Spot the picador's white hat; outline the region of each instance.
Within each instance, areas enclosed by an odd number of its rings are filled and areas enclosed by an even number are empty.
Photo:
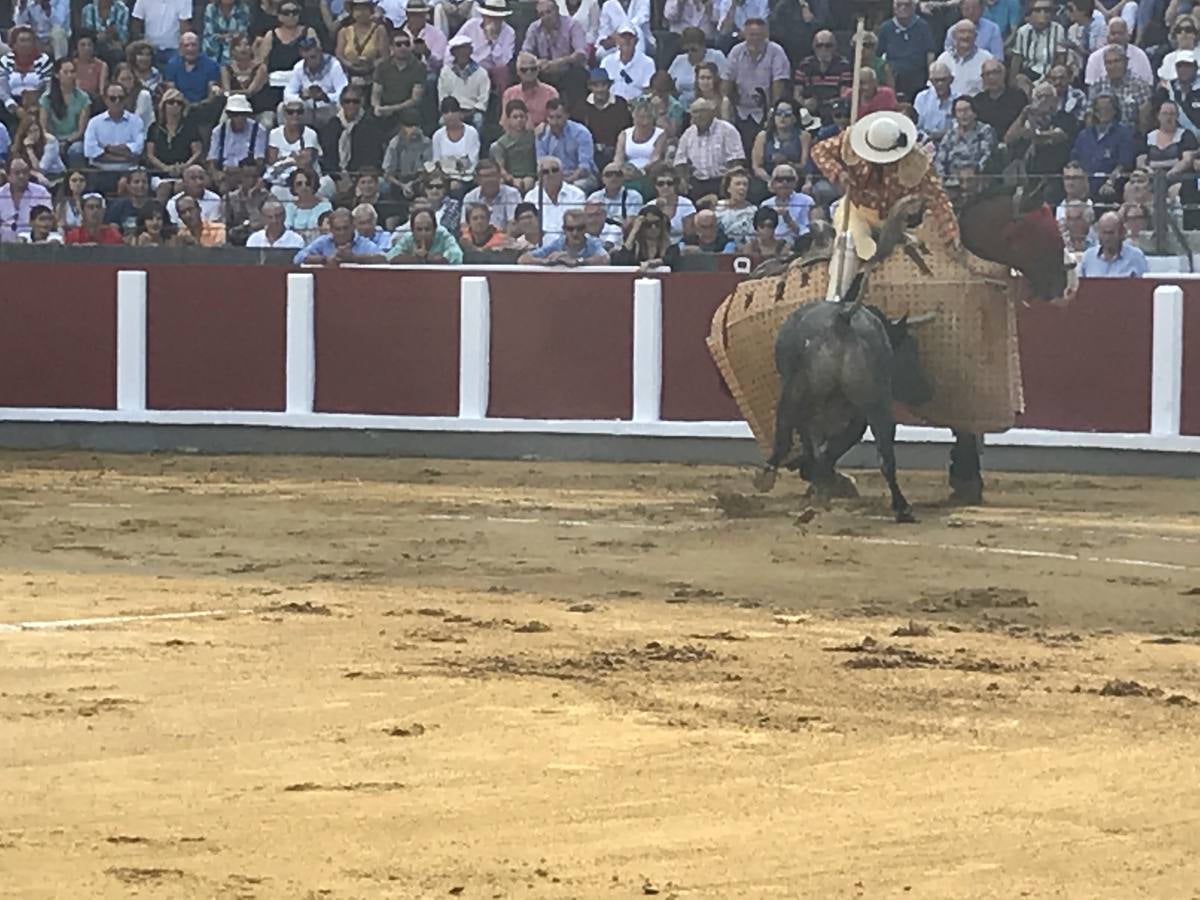
[[[896,112],[882,111],[867,115],[853,126],[850,133],[850,145],[855,154],[868,162],[883,164],[898,162],[917,146],[917,127],[908,117]]]

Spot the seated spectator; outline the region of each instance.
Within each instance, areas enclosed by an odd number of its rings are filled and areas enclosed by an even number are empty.
[[[247,99],[254,114],[268,127],[276,114],[277,106],[272,94],[266,90],[268,83],[268,72],[265,64],[255,58],[253,46],[247,37],[238,34],[231,42],[229,48],[230,59],[221,69],[221,89],[225,96],[231,99],[234,95],[241,95]]]
[[[196,201],[202,218],[206,221],[223,221],[223,206],[220,196],[207,187],[207,171],[201,165],[191,165],[183,171],[181,181],[181,191],[170,198],[165,207],[172,225],[178,225],[180,220],[177,210],[178,202],[185,197],[190,197]]]
[[[851,62],[837,52],[836,38],[831,31],[822,30],[815,35],[813,41],[813,54],[801,61],[793,73],[794,95],[796,101],[806,106],[812,114],[823,117],[827,115],[829,104],[851,90],[853,81],[853,67]]]
[[[1116,98],[1111,95],[1097,95],[1092,101],[1092,124],[1080,131],[1072,149],[1071,158],[1079,162],[1090,177],[1092,197],[1112,204],[1119,199],[1118,188],[1120,181],[1133,166],[1135,159],[1134,135],[1132,129],[1121,121]]]
[[[391,247],[385,254],[390,262],[400,264],[441,264],[458,265],[462,263],[462,250],[451,231],[439,224],[433,212],[422,207],[413,212],[408,231],[397,234]]]
[[[458,193],[461,182],[469,180],[479,159],[481,145],[478,131],[471,125],[464,122],[462,109],[456,97],[448,96],[442,102],[440,107],[443,125],[434,134],[432,140],[432,161],[454,181],[453,190]]]
[[[1084,205],[1091,210],[1093,206],[1090,196],[1090,187],[1087,173],[1078,162],[1068,162],[1062,170],[1062,181],[1064,193],[1064,201],[1057,207],[1056,218],[1061,224],[1064,220],[1065,208],[1067,204],[1075,201]]]
[[[1071,76],[1066,67],[1056,66],[1051,69],[1047,80],[1056,90],[1059,111],[1067,113],[1081,123],[1087,113],[1087,98],[1085,93],[1071,83]]]
[[[242,95],[235,94],[228,99],[225,109],[226,121],[218,125],[212,132],[207,159],[211,180],[219,187],[224,186],[224,170],[238,167],[245,158],[252,158],[265,166],[267,151],[268,131],[260,126],[257,120],[252,120],[252,109],[248,100]]]
[[[384,182],[381,171],[368,169],[357,174],[353,196],[353,207],[367,205],[374,210],[381,229],[388,230],[396,226],[390,224],[393,219],[397,224],[403,221],[407,213],[407,204],[401,201],[385,199],[381,192]],[[385,249],[386,245],[380,244]]]
[[[150,189],[150,176],[144,168],[138,168],[131,171],[125,179],[125,193],[106,206],[105,223],[116,225],[127,235],[136,234],[137,218],[143,207],[154,202]]]
[[[947,67],[952,77],[951,93],[955,96],[970,96],[978,93],[983,89],[982,70],[984,63],[995,58],[989,51],[976,46],[976,26],[970,20],[964,18],[954,25],[950,32],[953,42],[952,47],[944,51],[935,61]]]
[[[236,182],[236,187],[227,193],[224,200],[224,218],[227,242],[237,246],[244,246],[250,235],[263,227],[262,206],[274,197],[263,181],[263,168],[260,161],[252,157],[244,158],[236,170],[231,171],[227,184]]]
[[[697,212],[694,221],[695,234],[684,237],[682,249],[684,253],[692,252],[703,253],[731,253],[734,249],[734,243],[730,240],[721,227],[715,211],[708,209],[702,209]]]
[[[564,212],[561,224],[561,235],[552,239],[541,247],[528,250],[518,258],[518,264],[549,266],[559,265],[567,267],[609,265],[609,255],[599,240],[586,233],[586,218],[581,208],[576,208]]]
[[[155,49],[156,61],[161,65],[176,51],[180,34],[191,29],[192,25],[193,5],[185,0],[136,0],[131,9],[130,16],[141,22],[140,30]]]
[[[29,94],[34,98],[39,97],[48,84],[52,73],[53,63],[49,56],[38,49],[37,40],[31,28],[17,25],[10,29],[8,35],[11,51],[0,57],[0,100],[3,104],[8,118],[7,124],[14,126],[25,115],[23,106],[25,95]]]
[[[632,125],[619,134],[613,162],[635,178],[652,173],[664,163],[668,145],[668,136],[665,129],[657,124],[652,106],[648,98],[638,98],[632,105]]]
[[[564,169],[563,174],[565,181],[585,191],[593,189],[597,184],[592,136],[585,126],[568,118],[567,110],[561,100],[555,98],[547,102],[546,121],[538,129],[535,144],[538,157],[554,156],[561,161]]]
[[[121,64],[119,59],[111,68],[106,60],[96,54],[96,35],[89,31],[82,31],[74,38],[75,51],[72,59],[75,64],[77,81],[80,87],[94,99],[100,99],[115,72],[115,66]]]
[[[627,20],[619,26],[616,33],[617,43],[616,52],[608,55],[601,61],[600,66],[609,76],[613,84],[611,91],[616,96],[631,101],[639,97],[649,86],[651,78],[655,73],[654,63],[649,57],[637,50],[638,30]]]
[[[63,244],[63,235],[56,230],[56,223],[52,209],[48,206],[40,205],[33,207],[30,211],[30,229],[28,237],[22,239],[24,243],[35,244]]]
[[[337,31],[336,39],[335,56],[349,78],[369,79],[373,74],[376,64],[389,55],[388,45],[389,35],[385,25],[374,17],[374,0],[348,0],[351,21]]]
[[[414,196],[428,164],[432,163],[432,140],[421,131],[419,111],[415,108],[407,108],[399,114],[400,125],[398,132],[388,143],[383,160],[383,173],[389,185],[392,196],[399,196],[410,201]]]
[[[303,123],[303,102],[296,100],[283,102],[283,123],[272,129],[268,135],[265,160],[267,167],[266,175],[268,182],[274,185],[286,184],[287,179],[297,166],[304,166],[319,172],[319,162],[321,147],[316,131]]]
[[[286,227],[286,214],[283,204],[271,198],[263,204],[261,211],[263,227],[249,236],[246,243],[247,249],[299,249],[305,246],[304,239],[296,232]]]
[[[110,83],[121,86],[125,92],[124,107],[126,111],[135,115],[141,120],[144,133],[148,134],[149,129],[155,121],[155,111],[150,91],[138,82],[129,64],[124,62],[117,65]]]
[[[1041,81],[1053,66],[1066,64],[1066,31],[1054,18],[1055,9],[1054,0],[1031,0],[1029,21],[1018,28],[1012,48],[1013,56],[1012,64],[1013,84],[1022,76],[1030,84]]]
[[[490,223],[502,232],[514,218],[517,205],[521,202],[521,193],[513,186],[502,183],[500,166],[492,159],[481,159],[476,167],[475,175],[476,186],[463,197],[463,208],[468,207],[472,204],[482,205],[488,210]]]
[[[523,201],[516,208],[512,228],[515,248],[526,249],[541,246],[544,237],[542,232],[540,215],[537,207],[532,203]]]
[[[680,100],[686,109],[695,98],[695,88],[696,68],[703,63],[712,63],[717,67],[720,78],[724,78],[728,70],[728,59],[721,51],[714,48],[707,47],[705,33],[702,29],[695,27],[683,28],[681,36],[683,52],[674,58],[667,70],[674,82]],[[681,7],[692,0],[668,0],[668,7],[674,1]],[[702,1],[698,6],[704,7]]]
[[[1176,57],[1174,67],[1176,78],[1157,90],[1152,98],[1152,106],[1160,105],[1165,102],[1172,102],[1176,107],[1180,124],[1194,135],[1200,136],[1200,77],[1198,73],[1197,61],[1200,57],[1196,52],[1180,52]]]
[[[317,35],[314,29],[301,23],[301,0],[282,0],[274,13],[256,3],[255,8],[261,11],[270,22],[258,42],[256,56],[267,69],[268,87],[264,89],[263,104],[273,110],[284,98],[285,87],[290,82],[295,65],[301,61],[300,40],[307,38],[317,42]]]
[[[63,58],[55,63],[53,76],[46,91],[39,100],[40,112],[40,123],[44,132],[56,139],[61,149],[67,152],[68,158],[73,166],[80,166],[84,160],[83,137],[90,115],[91,99],[88,94],[77,86],[74,61]]]
[[[770,181],[772,171],[781,164],[789,164],[801,171],[807,164],[811,142],[811,134],[800,127],[795,104],[787,100],[782,100],[776,104],[762,132],[755,138],[750,157],[752,173],[765,184]]]
[[[755,136],[761,128],[768,109],[783,96],[790,70],[786,54],[778,43],[770,41],[766,22],[760,18],[748,18],[744,30],[744,41],[733,47],[729,54],[728,79],[721,85],[733,100],[734,122],[747,151]]]
[[[537,159],[534,133],[528,129],[529,118],[525,103],[519,99],[513,99],[506,102],[504,124],[505,132],[491,144],[490,157],[500,166],[503,181],[521,191],[529,191],[537,181]]]
[[[670,237],[670,225],[664,212],[657,205],[651,204],[641,209],[629,224],[626,237],[619,249],[612,254],[612,264],[617,265],[637,265],[644,271],[662,268],[674,269],[679,263],[681,252],[679,244]]]
[[[1072,145],[1079,129],[1078,122],[1069,114],[1058,110],[1057,95],[1052,85],[1047,82],[1040,82],[1033,88],[1032,100],[1012,124],[1003,139],[1011,158],[1024,158],[1028,174],[1053,176],[1059,173],[1068,161]],[[1061,194],[1056,184],[1048,198],[1055,202]]]
[[[375,244],[355,231],[351,212],[344,208],[328,211],[328,233],[315,235],[309,243],[296,253],[293,262],[297,265],[312,265],[337,266],[344,263],[370,263],[383,261],[384,256]]]
[[[869,68],[872,72],[878,85],[885,86],[892,90],[893,97],[895,94],[892,71],[888,61],[878,53],[878,39],[875,33],[868,30],[864,32],[862,39],[862,68]],[[856,34],[851,41],[852,47],[857,44],[858,39]]]
[[[491,219],[491,211],[484,202],[466,202],[465,207],[465,221],[461,231],[460,244],[464,250],[470,249],[477,251],[507,249],[511,243],[503,228],[497,227]]]
[[[624,238],[622,226],[617,220],[611,219],[607,216],[604,204],[590,199],[584,204],[584,212],[587,234],[600,241],[605,250],[611,254],[614,248],[621,244]]]
[[[92,118],[85,129],[84,142],[84,153],[90,165],[97,170],[93,177],[95,186],[104,191],[113,192],[120,177],[136,167],[144,149],[145,141],[145,129],[142,122],[137,116],[127,112],[124,107],[125,91],[120,85],[114,84],[108,87],[105,96],[107,112]]]
[[[690,193],[695,196],[718,192],[722,176],[735,163],[743,162],[746,158],[739,133],[730,123],[716,119],[716,107],[710,100],[696,99],[690,108],[692,123],[681,136],[674,160],[675,166],[685,166],[689,169]]]
[[[318,233],[318,221],[321,214],[332,209],[332,205],[328,200],[317,196],[316,189],[318,184],[317,177],[311,169],[297,168],[287,182],[293,197],[293,202],[287,205],[286,226],[296,231],[307,241],[313,241]]]
[[[68,172],[67,176],[59,185],[58,194],[54,207],[55,217],[60,226],[64,229],[80,225],[82,221],[82,197],[87,191],[87,176],[81,171],[76,170]]]
[[[355,85],[347,85],[339,96],[337,113],[323,125],[316,128],[321,146],[321,164],[325,172],[339,180],[341,191],[347,191],[352,181],[351,173],[367,169],[379,169],[382,165],[382,157],[386,144],[385,134],[387,122],[378,118],[365,108],[363,89]]]
[[[234,39],[247,34],[250,26],[250,13],[249,6],[241,0],[210,0],[204,9],[202,35],[202,53],[220,66],[229,62],[231,58],[230,48]]]
[[[185,116],[185,102],[181,94],[174,88],[167,88],[160,99],[158,118],[150,128],[145,144],[147,166],[154,177],[159,197],[169,197],[175,190],[184,170],[200,162],[204,156],[203,147],[196,124]]]
[[[186,32],[180,37],[179,52],[169,60],[163,70],[164,81],[180,91],[189,104],[188,114],[201,129],[211,127],[220,115],[223,102],[220,92],[220,68],[216,61],[201,53],[199,36],[192,32]]]
[[[1081,254],[1095,245],[1097,241],[1092,225],[1094,221],[1094,210],[1090,201],[1078,200],[1067,200],[1060,207],[1060,227],[1067,250],[1076,254]]]
[[[424,0],[408,0],[404,10],[405,20],[401,23],[393,20],[393,24],[399,28],[394,34],[407,33],[413,40],[414,53],[420,60],[435,79],[445,61],[447,52],[447,35],[430,21],[431,9]]]
[[[1107,40],[1107,19],[1094,0],[1069,0],[1067,7],[1070,24],[1067,30],[1067,40],[1065,45],[1069,51],[1067,63],[1072,79],[1078,75],[1082,75],[1092,51],[1103,47]]]
[[[916,95],[913,106],[917,116],[918,131],[924,139],[937,143],[953,123],[951,85],[952,78],[949,69],[943,64],[935,62],[929,69],[929,86]]]
[[[1126,201],[1119,208],[1117,213],[1125,230],[1128,241],[1135,247],[1139,247],[1142,242],[1152,240],[1153,234],[1152,215],[1149,204]]]
[[[983,4],[982,0],[960,0],[957,4],[951,0],[947,5],[951,7],[957,6],[962,19],[970,22],[975,30],[975,45],[988,53],[994,58],[1003,58],[1005,52],[1004,45],[1004,37],[998,24],[990,19],[982,16]],[[953,36],[948,32],[944,39],[942,50],[951,50],[954,44]]]
[[[601,15],[602,0],[559,0],[559,8],[562,16],[574,19],[583,29],[589,51],[589,55],[599,47],[600,36],[599,32]]]
[[[55,185],[63,176],[65,169],[58,141],[52,136],[46,136],[38,119],[27,115],[14,135],[10,158],[23,158],[30,166],[32,179],[49,187]]]
[[[656,118],[656,123],[666,131],[669,141],[674,142],[682,131],[687,114],[686,109],[675,94],[675,87],[672,79],[667,73],[659,71],[652,76],[646,96],[650,99]]]
[[[324,53],[319,42],[315,38],[303,37],[297,43],[302,58],[293,68],[291,77],[284,91],[284,100],[301,100],[304,104],[306,123],[319,127],[329,122],[337,115],[342,94],[348,84],[344,70],[336,58]]]
[[[1005,67],[1002,61],[993,59],[985,62],[980,69],[983,82],[983,90],[974,96],[974,105],[979,121],[990,126],[998,139],[1002,139],[1012,124],[1024,110],[1030,97],[1020,89],[1009,86]]]
[[[725,176],[722,184],[721,197],[716,208],[717,221],[720,228],[735,245],[742,245],[751,239],[755,230],[754,220],[759,208],[748,200],[751,183],[750,174],[742,169],[734,169]]]
[[[1115,97],[1121,109],[1121,119],[1136,130],[1150,121],[1152,89],[1150,83],[1129,73],[1126,57],[1120,47],[1109,47],[1103,53],[1105,76],[1092,84],[1089,89],[1089,101],[1093,102],[1098,95]]]
[[[564,181],[561,161],[551,155],[538,160],[539,181],[537,185],[529,190],[522,199],[533,204],[540,214],[544,242],[552,241],[562,236],[563,216],[568,209],[582,210],[586,197],[582,190]]]
[[[529,127],[534,128],[541,125],[545,117],[545,107],[548,100],[559,96],[559,90],[540,77],[541,68],[537,57],[531,53],[523,52],[517,55],[516,69],[519,82],[503,92],[500,108],[504,111],[505,118],[510,104],[514,100],[520,100],[527,113]],[[502,119],[501,125],[507,125]]]
[[[895,92],[890,86],[881,85],[874,69],[864,66],[860,71],[859,112],[860,116],[865,116],[877,111],[897,111],[897,101]]]
[[[644,206],[643,196],[640,192],[626,185],[624,168],[615,161],[606,166],[602,174],[602,186],[587,197],[587,203],[600,203],[605,211],[605,218],[621,223],[625,222]]]
[[[597,168],[601,168],[614,158],[619,134],[633,123],[629,106],[623,98],[614,96],[611,91],[612,81],[607,72],[602,69],[593,69],[589,75],[588,86],[590,93],[583,105],[580,120],[592,136],[594,159]]]
[[[31,169],[27,161],[19,156],[8,161],[8,179],[0,188],[0,241],[12,242],[29,236],[31,210],[36,206],[51,206],[51,193],[45,187],[31,180]]]
[[[1175,49],[1171,50],[1163,59],[1156,73],[1161,84],[1168,84],[1179,77],[1175,67],[1176,59],[1181,55],[1194,57],[1197,49],[1197,25],[1195,19],[1191,16],[1178,16],[1171,28],[1171,39]]]
[[[102,195],[94,192],[83,195],[82,208],[82,220],[79,226],[68,229],[64,236],[64,243],[70,245],[123,245],[121,234],[115,226],[104,223],[105,201]]]
[[[138,210],[136,218],[135,232],[129,243],[133,246],[167,246],[173,236],[169,223],[166,219],[165,210],[162,204],[156,200],[150,200]]]
[[[725,91],[722,80],[715,64],[706,62],[696,67],[694,88],[696,100],[706,100],[713,103],[717,113],[717,118],[732,123],[734,122],[734,109],[730,96],[730,92]]]
[[[686,48],[698,39],[702,46],[709,40],[715,37],[717,24],[713,5],[705,0],[666,0],[663,10],[662,19],[669,31],[679,35],[681,44]]]
[[[541,80],[557,88],[567,99],[568,105],[583,102],[586,81],[587,41],[582,27],[574,20],[561,15],[556,0],[537,0],[536,8],[538,17],[527,29],[522,47],[523,54],[531,54],[538,62],[538,74]],[[526,96],[522,97],[529,106],[534,126],[540,124],[539,112]],[[518,76],[522,64],[518,56]]]
[[[646,0],[605,0],[601,5],[595,52],[597,59],[601,60],[614,53],[619,44],[618,32],[620,27],[628,22],[636,29],[638,51],[648,56],[653,54],[656,48],[651,19],[651,4]]]
[[[425,94],[428,72],[424,63],[419,60],[413,52],[413,37],[406,32],[398,31],[391,36],[391,55],[378,64],[374,70],[371,98],[371,106],[374,116],[381,121],[386,129],[395,127],[401,114],[411,110],[419,115]]]
[[[474,0],[438,0],[433,6],[433,23],[436,28],[446,34],[451,36],[457,33],[476,12]]]
[[[893,0],[893,16],[879,27],[877,51],[888,61],[893,74],[896,91],[911,99],[921,92],[930,74],[929,61],[936,55],[933,34],[927,21],[916,14],[916,0]]]
[[[765,20],[769,14],[771,5],[768,0],[718,0],[714,0],[713,11],[713,18],[716,23],[717,36],[714,43],[724,51],[733,46],[737,35],[744,36],[750,26],[753,19]],[[818,4],[820,0],[813,0]]]
[[[655,176],[654,183],[658,197],[652,202],[661,209],[669,222],[669,236],[673,242],[678,242],[687,234],[691,234],[693,230],[692,226],[696,208],[690,198],[679,193],[683,181],[675,171],[669,169],[661,172]]]
[[[775,210],[769,207],[760,207],[753,217],[754,236],[736,248],[736,253],[764,259],[790,255],[792,246],[788,240],[777,236],[779,217]]]
[[[425,207],[433,213],[439,225],[452,235],[458,232],[461,220],[461,203],[449,194],[450,183],[445,174],[435,167],[425,175],[422,182]]]
[[[438,84],[439,103],[444,103],[447,98],[454,98],[461,108],[463,116],[476,129],[482,128],[490,97],[491,81],[488,75],[472,58],[472,44],[467,36],[457,35],[450,39],[448,46],[449,57],[439,73]]]
[[[96,35],[96,51],[111,66],[126,58],[126,49],[130,36],[130,8],[121,0],[93,0],[82,7],[80,14],[81,31],[89,31]]]
[[[1128,24],[1117,15],[1109,20],[1106,45],[1091,52],[1087,62],[1084,81],[1089,87],[1102,79],[1106,75],[1105,53],[1111,46],[1119,49],[1123,58],[1127,59],[1127,69],[1135,77],[1151,85],[1154,80],[1154,73],[1148,57],[1141,48],[1132,43]]]
[[[1096,225],[1097,244],[1085,251],[1078,265],[1078,274],[1080,278],[1101,277],[1142,277],[1148,271],[1148,263],[1143,252],[1126,240],[1125,228],[1117,213],[1108,212],[1101,216]]]
[[[391,235],[385,230],[379,226],[377,211],[373,205],[364,202],[357,205],[351,210],[352,222],[355,232],[378,247],[381,254],[391,245]]]
[[[949,130],[939,143],[933,160],[935,168],[946,186],[961,188],[967,186],[972,176],[978,174],[997,146],[995,131],[986,123],[979,120],[975,110],[976,99],[969,97],[957,97],[953,106],[955,126]]]
[[[792,165],[780,164],[773,169],[770,181],[771,196],[762,201],[761,207],[774,209],[778,216],[777,237],[784,238],[795,245],[800,237],[809,232],[809,215],[815,201],[808,195],[796,190],[798,179],[797,171]]]
[[[1146,136],[1146,152],[1140,156],[1137,163],[1139,168],[1165,169],[1168,178],[1176,181],[1167,188],[1171,199],[1180,199],[1184,206],[1185,227],[1192,229],[1200,212],[1195,209],[1200,202],[1200,193],[1195,175],[1195,158],[1200,147],[1196,136],[1181,125],[1177,105],[1167,100],[1159,106],[1157,117],[1159,126]]]
[[[136,80],[142,87],[151,92],[152,97],[157,93],[163,82],[161,70],[154,65],[154,48],[148,41],[134,41],[127,46],[123,61],[128,63]],[[115,60],[110,68],[114,70],[121,60]]]
[[[66,56],[71,30],[71,11],[69,3],[51,0],[26,0],[14,4],[13,25],[32,28],[39,45],[39,49],[52,55],[55,60]]]
[[[511,13],[505,0],[478,0],[474,6],[480,15],[468,19],[457,33],[471,40],[473,60],[489,75],[493,91],[501,95],[510,84],[509,67],[513,60],[515,52],[515,31],[505,20]],[[596,8],[595,0],[583,0]]]

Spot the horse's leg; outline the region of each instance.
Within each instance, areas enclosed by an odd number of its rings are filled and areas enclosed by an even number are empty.
[[[797,376],[791,376],[782,383],[777,403],[775,419],[775,432],[772,453],[762,469],[755,475],[754,486],[760,492],[770,491],[774,486],[778,469],[791,451],[794,433],[799,425],[797,386],[794,381]]]
[[[882,473],[891,493],[891,506],[897,522],[910,523],[915,521],[912,509],[899,487],[897,479],[897,470],[894,450],[895,424],[890,405],[873,411],[868,418],[875,440],[880,459]]]
[[[955,442],[950,451],[949,481],[951,488],[951,502],[963,505],[980,505],[983,501],[983,484],[981,474],[981,458],[982,436],[966,432],[953,431]]]

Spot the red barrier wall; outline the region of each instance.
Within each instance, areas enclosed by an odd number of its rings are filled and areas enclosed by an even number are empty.
[[[406,415],[452,416],[458,413],[459,337],[459,273],[450,269],[386,271],[345,269],[316,271],[315,288],[316,393],[314,406],[317,411]]]
[[[1184,350],[1181,421],[1181,433],[1188,435],[1200,435],[1200,283],[1189,281],[1181,282],[1184,288],[1184,319],[1183,328]]]
[[[114,409],[116,401],[116,265],[50,265],[34,263],[5,263],[0,269],[0,406]]]
[[[1066,310],[1036,302],[1019,309],[1018,316],[1026,411],[1018,420],[1018,427],[1135,433],[1149,431],[1152,348],[1152,294],[1159,281],[1133,279],[1091,279],[1081,283],[1080,293]]]
[[[680,273],[663,278],[663,376],[661,417],[666,420],[701,421],[736,421],[742,419],[737,406],[710,355],[705,342],[710,332],[712,317],[716,309],[742,278],[731,273]]]
[[[614,273],[610,275],[497,271],[489,274],[491,305],[491,386],[489,412],[492,417],[590,419],[630,418],[632,414],[632,273]]]
[[[282,270],[250,266],[170,266],[149,267],[147,290],[147,406],[152,409],[281,410],[285,408],[286,314],[286,283]]]

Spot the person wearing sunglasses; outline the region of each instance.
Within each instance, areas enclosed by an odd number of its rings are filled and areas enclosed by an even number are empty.
[[[392,34],[390,56],[378,64],[372,77],[371,104],[375,116],[384,122],[388,128],[396,128],[401,114],[411,110],[419,114],[425,94],[428,71],[425,65],[413,54],[413,37],[405,31],[396,31]]]
[[[538,247],[522,254],[516,262],[523,265],[580,267],[609,265],[609,255],[599,240],[587,233],[586,217],[581,207],[566,211],[562,216],[561,235]]]
[[[638,265],[643,271],[665,268],[673,270],[679,263],[681,250],[678,242],[671,237],[669,220],[661,208],[653,203],[641,209],[630,223],[624,241],[611,257],[614,265]]]
[[[116,83],[107,87],[104,95],[106,114],[94,116],[88,123],[84,136],[84,152],[89,164],[98,171],[94,173],[93,187],[104,193],[114,192],[120,177],[137,166],[144,150],[146,130],[141,118],[125,109],[125,89]]]
[[[536,129],[545,119],[545,107],[549,99],[559,97],[559,90],[542,79],[542,67],[537,57],[531,53],[523,51],[517,55],[516,68],[518,83],[511,86],[504,91],[501,101],[501,108],[506,111],[511,101],[520,100],[527,111],[529,128]]]
[[[1167,54],[1160,65],[1157,72],[1160,85],[1166,85],[1178,78],[1175,67],[1175,61],[1180,52],[1195,51],[1197,47],[1197,28],[1196,21],[1190,16],[1180,16],[1176,21],[1171,30],[1171,39],[1175,49]]]
[[[776,237],[787,239],[794,245],[800,237],[808,233],[810,213],[814,205],[812,197],[807,194],[797,190],[798,178],[796,168],[787,164],[782,164],[775,167],[771,175],[770,186],[771,196],[762,201],[759,207],[773,209],[778,217]]]
[[[836,38],[831,31],[823,30],[814,35],[812,55],[802,60],[793,73],[794,96],[797,101],[806,105],[812,113],[827,117],[829,104],[851,89],[853,82],[853,70],[851,62],[838,52]]]
[[[303,39],[318,39],[315,30],[301,23],[301,8],[299,0],[282,0],[275,15],[274,25],[266,31],[257,46],[257,59],[266,65],[268,87],[263,90],[261,101],[267,109],[275,109],[283,99],[284,89],[290,81],[293,69],[302,60],[299,42]]]
[[[193,4],[188,0],[136,0],[130,12],[131,24],[155,48],[155,61],[161,68],[176,51],[181,35],[192,28]]]
[[[1033,0],[1030,10],[1029,21],[1018,29],[1012,51],[1014,56],[1010,67],[1015,85],[1017,73],[1026,77],[1030,83],[1035,83],[1045,77],[1052,66],[1066,63],[1066,31],[1063,26],[1054,20],[1054,0]]]
[[[553,240],[563,233],[564,215],[570,210],[581,211],[586,200],[586,194],[578,187],[565,182],[561,160],[551,155],[538,160],[538,183],[525,194],[524,201],[533,203],[540,212],[543,232],[547,240]]]
[[[892,71],[896,91],[911,99],[924,89],[930,65],[936,57],[936,46],[930,26],[922,17],[916,15],[916,0],[893,0],[893,16],[879,27],[876,51],[886,60]]]
[[[295,65],[284,91],[284,102],[299,100],[303,102],[306,123],[319,128],[337,115],[339,101],[348,84],[347,76],[339,61],[331,55],[326,54],[317,39],[305,37],[297,43],[301,53],[301,61]],[[280,110],[279,120],[285,118]]]

